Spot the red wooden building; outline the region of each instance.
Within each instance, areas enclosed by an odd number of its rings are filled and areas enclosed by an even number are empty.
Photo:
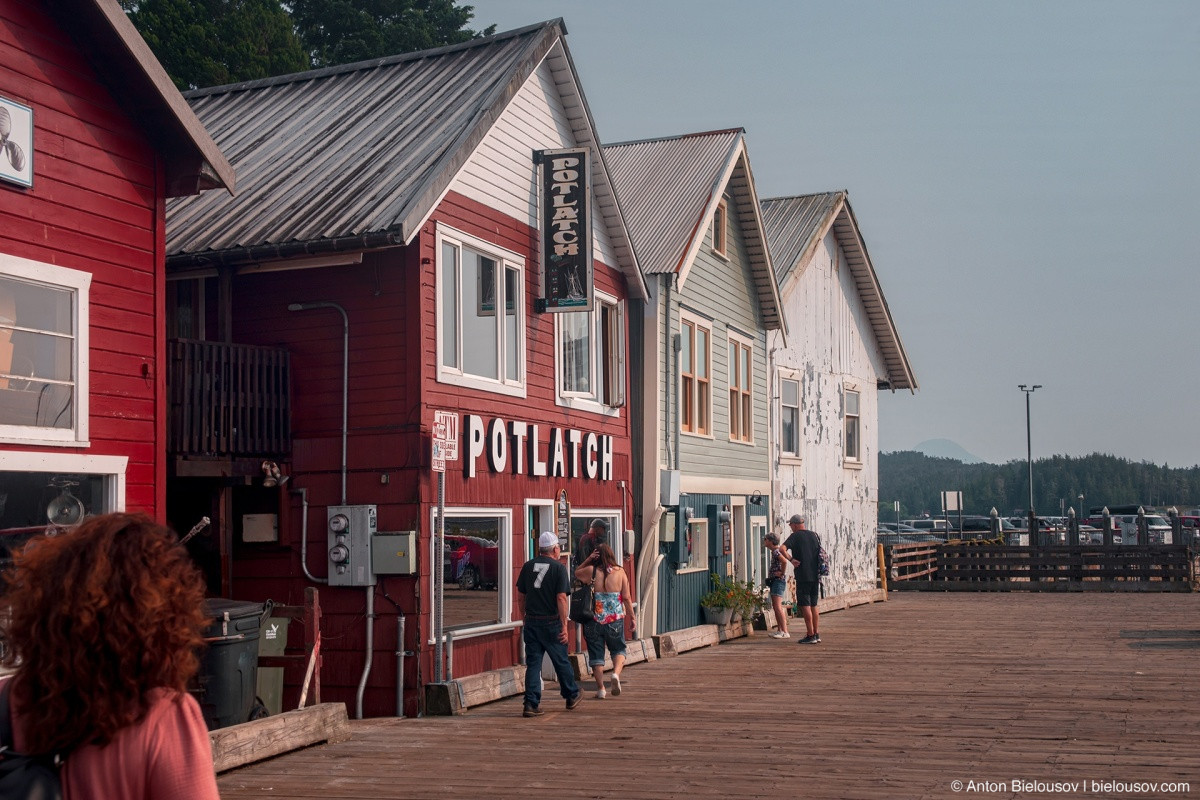
[[[28,532],[77,521],[83,514],[125,509],[160,515],[164,512],[166,464],[164,201],[169,196],[191,195],[212,187],[233,188],[233,171],[114,0],[0,1],[0,530],[4,553]]]
[[[538,531],[557,529],[568,546],[596,516],[609,520],[617,548],[630,546],[631,423],[625,402],[627,306],[646,293],[571,59],[557,20],[451,47],[191,93],[186,97],[239,171],[239,196],[175,200],[167,210],[173,374],[169,513],[179,526],[203,513],[217,521],[210,536],[197,541],[214,592],[237,599],[299,603],[306,585],[321,584],[324,699],[344,700],[353,713],[375,716],[421,711],[422,686],[435,680],[439,598],[442,631],[452,634],[455,677],[519,664],[521,649],[513,583]],[[438,484],[432,463],[435,432],[457,445],[459,459],[445,464],[445,548],[434,550]],[[434,430],[436,412],[444,412],[450,425]],[[559,525],[557,500],[571,504]]]

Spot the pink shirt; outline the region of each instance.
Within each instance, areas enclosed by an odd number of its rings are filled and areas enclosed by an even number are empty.
[[[157,688],[150,693],[151,705],[142,721],[119,731],[107,746],[85,745],[68,754],[62,772],[65,800],[156,800],[219,800],[208,731],[198,704],[192,696]],[[21,728],[22,716],[17,712],[14,724],[15,749],[23,753],[24,738]]]

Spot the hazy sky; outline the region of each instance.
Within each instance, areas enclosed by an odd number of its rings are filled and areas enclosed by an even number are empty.
[[[886,451],[909,449],[927,439],[948,438],[988,462],[1026,458],[1025,399],[1017,384],[1043,384],[1032,397],[1033,457],[1105,453],[1179,467],[1200,464],[1200,3],[1191,0],[990,2],[711,0],[474,0],[476,28],[496,22],[498,32],[562,16],[578,73],[601,137],[608,142],[744,126],[757,186],[763,197],[846,189],[919,383],[918,393],[882,393],[879,446]]]

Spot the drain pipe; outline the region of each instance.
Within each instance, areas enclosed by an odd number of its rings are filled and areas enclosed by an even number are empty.
[[[404,680],[405,650],[405,617],[400,613],[397,617],[397,648],[395,652],[397,673],[396,690],[396,717],[404,717]]]
[[[291,312],[328,308],[336,310],[341,313],[343,320],[343,360],[342,405],[341,456],[341,504],[345,506],[347,499],[347,446],[348,424],[348,360],[349,324],[347,311],[340,305],[330,301],[311,301],[313,302],[295,303],[289,304],[287,308]]]
[[[313,575],[310,571],[307,564],[307,539],[308,511],[309,507],[307,495],[307,488],[303,487],[298,487],[291,490],[293,494],[299,494],[302,501],[302,526],[301,549],[300,554],[303,573],[309,581],[316,583],[328,584],[328,578],[321,578]]]
[[[358,687],[356,697],[356,719],[363,720],[363,700],[367,682],[371,671],[371,656],[373,652],[373,627],[375,616],[374,606],[375,592],[375,584],[365,587],[367,605],[366,610],[366,656],[363,670]]]

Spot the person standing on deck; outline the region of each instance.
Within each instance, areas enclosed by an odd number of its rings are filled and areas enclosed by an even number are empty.
[[[821,642],[818,628],[819,574],[819,559],[820,543],[816,534],[806,528],[806,519],[797,513],[789,519],[789,525],[792,532],[783,545],[791,555],[790,563],[794,566],[796,585],[797,604],[801,609],[806,627],[807,636],[799,641],[798,644],[816,644]]]
[[[771,551],[770,565],[768,571],[767,582],[778,629],[771,633],[770,637],[779,639],[790,638],[788,627],[787,616],[783,607],[783,600],[786,590],[786,566],[790,561],[790,554],[785,546],[780,544],[778,535],[772,532],[766,534],[764,538],[764,546]]]
[[[555,670],[567,710],[575,709],[582,700],[582,692],[574,678],[567,651],[570,578],[566,567],[559,561],[560,551],[556,534],[548,531],[541,533],[538,541],[539,555],[523,565],[516,584],[518,607],[524,620],[523,637],[526,653],[526,669],[523,717],[535,717],[544,713],[540,707],[542,689],[541,668],[544,653],[548,654]]]
[[[600,544],[608,544],[608,535],[609,525],[607,521],[601,518],[595,518],[590,524],[588,531],[580,538],[575,555],[575,568],[579,569]]]

